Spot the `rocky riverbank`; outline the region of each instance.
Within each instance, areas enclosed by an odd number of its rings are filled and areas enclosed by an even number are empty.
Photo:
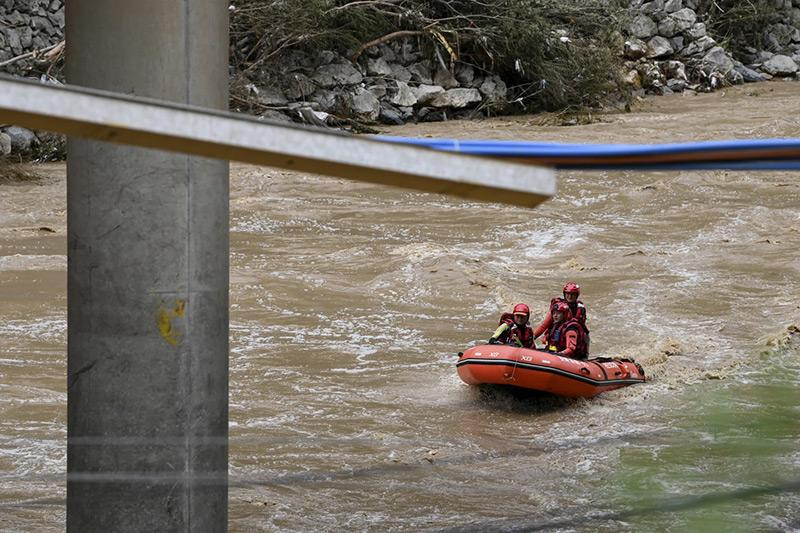
[[[458,60],[456,55],[425,47],[421,36],[406,36],[367,46],[348,56],[329,50],[307,52],[297,49],[285,49],[270,69],[250,69],[232,74],[232,109],[274,119],[368,131],[370,124],[436,121],[518,111],[519,94],[500,75]],[[618,55],[622,84],[613,89],[621,95],[636,96],[688,91],[703,92],[733,84],[762,81],[777,77],[797,78],[800,59],[800,0],[770,0],[770,16],[764,18],[764,28],[759,28],[761,48],[742,45],[713,34],[707,24],[721,7],[701,0],[632,0],[620,26]],[[0,0],[0,71],[34,78],[58,84],[63,57],[64,21],[63,0]],[[33,132],[8,124],[0,126],[0,155],[12,154],[46,159],[63,156],[63,142],[53,135]],[[568,26],[547,37],[558,47],[575,46]],[[550,81],[542,78],[540,84],[544,89]]]

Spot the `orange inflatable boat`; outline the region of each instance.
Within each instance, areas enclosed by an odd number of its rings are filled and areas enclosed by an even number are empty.
[[[457,363],[458,374],[463,381],[471,385],[486,384],[511,385],[550,393],[568,397],[591,397],[603,392],[646,381],[643,368],[631,359],[620,359],[598,358],[586,360],[578,360],[560,356],[544,351],[520,348],[504,345],[483,345],[471,348],[461,354]]]

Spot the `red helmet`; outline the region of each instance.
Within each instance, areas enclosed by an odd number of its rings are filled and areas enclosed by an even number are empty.
[[[572,313],[570,308],[568,304],[563,301],[559,301],[553,305],[551,312],[553,313],[558,312],[562,312],[564,315],[564,319],[567,320],[572,317]]]
[[[516,305],[513,310],[513,314],[520,314],[528,316],[530,316],[530,311],[529,307],[525,304],[520,303]]]
[[[578,295],[580,294],[580,286],[577,284],[573,282],[567,282],[563,288],[563,292],[565,296],[568,293],[574,293]]]

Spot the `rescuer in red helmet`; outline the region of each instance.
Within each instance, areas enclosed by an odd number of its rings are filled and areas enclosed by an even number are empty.
[[[563,298],[553,298],[550,303],[547,314],[544,319],[534,330],[534,339],[547,332],[551,327],[553,323],[552,310],[556,304],[562,302],[567,304],[571,314],[571,318],[577,321],[582,327],[588,355],[589,337],[589,331],[586,325],[587,311],[585,306],[582,301],[578,300],[580,293],[580,286],[574,282],[570,281],[565,284],[562,290]]]
[[[525,304],[517,304],[514,308],[512,313],[504,313],[501,317],[498,327],[489,340],[489,344],[504,343],[526,348],[532,348],[534,344],[533,330],[528,324],[530,316],[530,308]]]
[[[551,308],[550,314],[552,321],[545,338],[545,349],[558,355],[578,359],[585,359],[588,355],[588,347],[583,325],[573,316],[568,303],[564,301],[558,301]]]

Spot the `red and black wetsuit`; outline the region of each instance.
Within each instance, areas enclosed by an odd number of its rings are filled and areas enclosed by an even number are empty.
[[[534,348],[534,337],[532,328],[526,324],[522,327],[518,326],[514,320],[514,315],[510,313],[504,313],[499,322],[499,326],[506,325],[507,329],[499,334],[498,340],[506,344],[520,346],[526,348]]]
[[[560,355],[577,359],[586,359],[588,355],[588,349],[587,336],[585,333],[585,328],[577,319],[573,318],[562,322],[560,325],[552,324],[547,332],[546,341],[546,349],[551,352],[554,352]]]
[[[552,314],[552,310],[555,305],[561,302],[567,303],[570,307],[572,313],[572,317],[580,323],[585,333],[588,337],[589,331],[586,325],[587,312],[586,308],[582,301],[578,300],[576,302],[570,303],[562,298],[552,298],[548,311],[544,319],[534,330],[534,338],[537,338],[550,329],[553,323]]]

